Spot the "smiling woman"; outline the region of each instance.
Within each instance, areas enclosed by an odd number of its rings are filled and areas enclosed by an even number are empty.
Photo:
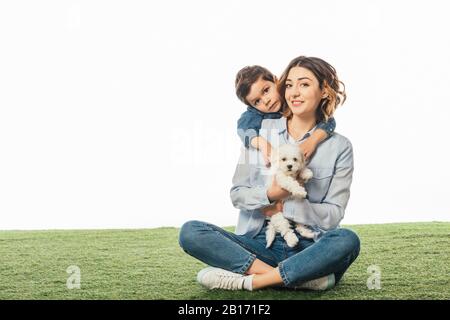
[[[285,97],[284,103],[282,107],[283,115],[290,120],[294,114],[310,113],[315,110],[315,114],[318,122],[323,121],[327,121],[334,113],[338,105],[342,104],[346,101],[345,84],[338,79],[335,68],[321,59],[313,57],[307,57],[301,56],[291,61],[287,67],[280,79],[278,87],[281,96]]]

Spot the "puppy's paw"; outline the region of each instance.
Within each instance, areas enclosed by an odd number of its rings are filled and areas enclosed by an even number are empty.
[[[299,240],[298,239],[294,232],[288,232],[284,237],[285,240],[288,246],[292,248],[296,246]]]
[[[305,191],[300,193],[297,195],[303,199],[305,199],[307,196],[307,192]]]
[[[306,182],[310,180],[313,176],[313,172],[310,169],[306,168],[302,171],[301,176],[301,178]]]
[[[299,224],[296,228],[296,230],[302,237],[312,239],[314,238],[314,232],[313,232],[308,228],[304,226],[300,225]]]
[[[312,231],[308,230],[306,231],[304,230],[301,234],[301,236],[305,238],[312,239],[314,238],[314,233]]]
[[[293,196],[298,198],[302,199],[306,198],[307,194],[306,190],[303,187],[302,189],[296,190],[292,193]]]
[[[269,248],[272,244],[275,238],[275,235],[276,233],[272,226],[270,226],[266,232],[266,248]]]

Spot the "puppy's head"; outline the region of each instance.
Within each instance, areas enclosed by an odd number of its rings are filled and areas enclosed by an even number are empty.
[[[283,172],[288,175],[293,175],[297,174],[300,170],[304,168],[305,164],[303,155],[298,145],[286,144],[281,146],[277,149],[273,150],[272,155],[272,163],[276,169]]]

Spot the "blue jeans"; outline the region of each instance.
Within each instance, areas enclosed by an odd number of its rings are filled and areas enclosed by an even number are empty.
[[[247,236],[234,234],[214,225],[200,221],[188,221],[182,226],[179,236],[179,243],[185,252],[211,266],[217,267],[241,274],[245,274],[256,258],[274,267],[278,267],[284,283],[287,287],[294,286],[299,283],[322,277],[333,273],[335,277],[335,283],[339,282],[345,272],[357,257],[360,249],[360,242],[358,236],[351,230],[340,228],[327,232],[316,242],[310,239],[304,238],[295,232],[300,241],[294,248],[290,248],[278,233],[270,248],[266,248],[266,238],[265,234],[267,222],[255,238],[251,238]]]

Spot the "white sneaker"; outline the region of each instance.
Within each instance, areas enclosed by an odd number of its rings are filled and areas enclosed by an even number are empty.
[[[322,291],[327,290],[335,286],[335,278],[334,274],[331,274],[320,278],[308,281],[295,286],[294,289],[305,289],[309,290]]]
[[[197,276],[197,280],[200,284],[209,289],[241,290],[245,289],[244,288],[244,284],[245,276],[240,274],[228,271],[223,269],[212,267],[208,267],[203,269],[199,272]]]

